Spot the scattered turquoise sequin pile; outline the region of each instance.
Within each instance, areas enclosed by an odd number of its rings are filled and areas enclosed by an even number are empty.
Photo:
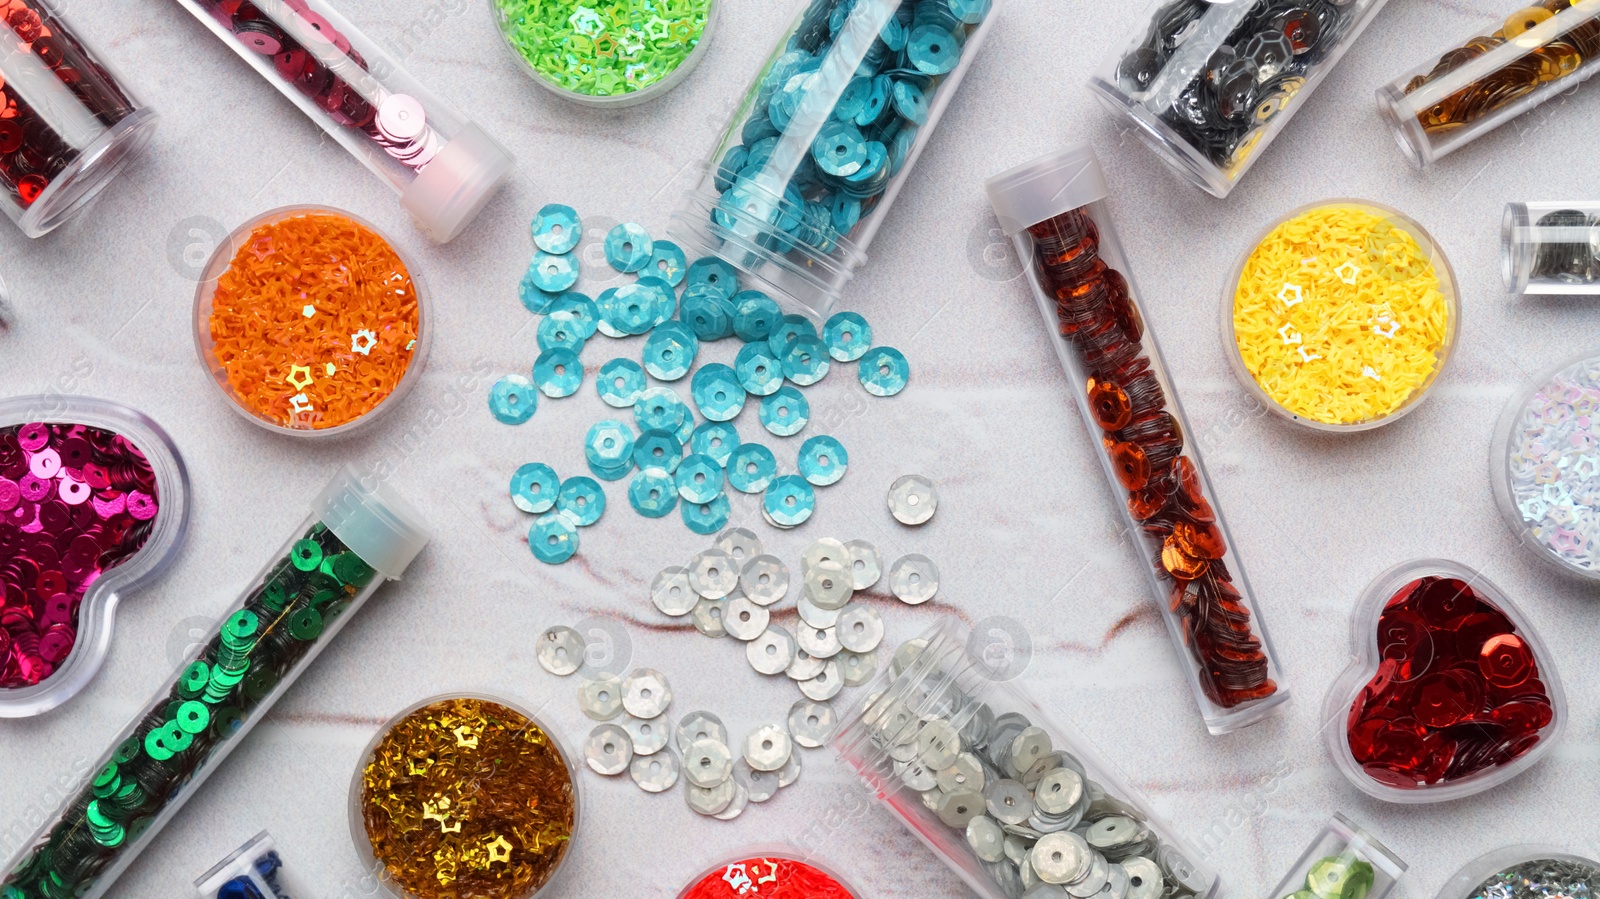
[[[677,510],[686,526],[698,534],[714,534],[726,526],[732,511],[727,489],[761,496],[764,519],[785,530],[803,524],[816,510],[816,488],[837,483],[846,473],[849,455],[840,441],[829,435],[810,436],[797,452],[797,474],[780,475],[776,455],[764,445],[743,442],[733,422],[747,406],[755,407],[762,427],[777,438],[798,435],[811,423],[810,405],[800,388],[818,384],[838,364],[858,362],[857,378],[870,395],[890,397],[904,389],[911,374],[903,353],[872,345],[872,328],[860,314],[844,311],[829,319],[820,333],[804,315],[784,315],[777,302],[758,290],[742,290],[737,270],[719,258],[688,261],[680,248],[629,222],[615,227],[604,237],[603,252],[613,270],[639,275],[635,282],[607,289],[594,299],[572,289],[580,278],[581,219],[571,207],[551,203],[531,223],[536,253],[518,288],[521,304],[541,318],[535,334],[540,353],[529,377],[504,375],[489,391],[490,413],[503,424],[521,425],[537,413],[539,394],[558,399],[579,392],[586,373],[581,354],[595,333],[614,338],[645,336],[640,360],[612,358],[597,369],[596,392],[608,407],[633,410],[633,424],[611,418],[594,424],[584,437],[585,458],[593,477],[560,478],[541,462],[521,466],[510,481],[511,500],[520,510],[537,516],[527,538],[537,559],[555,565],[572,557],[579,547],[578,529],[597,523],[607,503],[600,481],[628,481],[628,502],[642,517],[662,518]],[[744,343],[732,364],[706,363],[695,369],[703,344],[735,337]],[[687,379],[691,404],[669,385]]]

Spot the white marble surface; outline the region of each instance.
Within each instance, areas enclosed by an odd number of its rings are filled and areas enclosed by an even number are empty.
[[[1174,825],[1203,847],[1233,896],[1263,896],[1333,810],[1374,826],[1413,867],[1398,895],[1429,898],[1461,863],[1503,843],[1548,840],[1600,852],[1596,590],[1554,575],[1514,544],[1492,503],[1486,471],[1490,428],[1512,390],[1545,366],[1593,345],[1600,309],[1588,302],[1507,298],[1497,276],[1498,219],[1505,201],[1596,196],[1597,96],[1560,99],[1421,175],[1407,167],[1376,116],[1371,92],[1431,49],[1511,10],[1491,0],[1408,0],[1391,4],[1227,202],[1186,187],[1097,108],[1082,84],[1144,5],[1083,0],[1012,0],[845,300],[912,360],[914,383],[899,399],[876,401],[839,373],[808,392],[816,413],[851,449],[851,471],[802,530],[778,535],[741,496],[735,510],[793,565],[805,541],[825,535],[876,540],[888,556],[924,551],[942,565],[944,602],[973,619],[1004,614],[1023,624],[1037,648],[1028,676],[1040,700],[1079,726]],[[570,106],[534,88],[501,45],[483,0],[344,0],[343,11],[518,155],[515,178],[457,242],[432,247],[409,227],[393,196],[175,4],[161,0],[67,0],[68,12],[164,116],[151,149],[86,217],[37,242],[0,226],[0,269],[16,297],[17,321],[0,335],[0,393],[77,392],[119,399],[148,411],[173,434],[190,464],[196,499],[191,537],[169,577],[125,602],[105,670],[80,698],[42,719],[0,723],[0,820],[6,853],[58,795],[55,779],[94,756],[168,675],[176,648],[235,598],[338,464],[386,468],[432,521],[437,538],[404,580],[380,594],[111,892],[118,897],[181,897],[201,870],[264,827],[329,898],[364,895],[347,821],[347,789],[361,748],[401,705],[440,691],[484,688],[543,710],[572,744],[587,732],[570,684],[536,668],[532,638],[548,624],[615,615],[631,641],[633,659],[675,679],[677,713],[706,706],[739,732],[784,714],[794,688],[754,677],[735,646],[662,625],[644,591],[652,575],[706,545],[676,520],[644,521],[611,484],[611,508],[571,564],[549,569],[530,558],[503,485],[518,463],[539,459],[578,474],[583,430],[606,411],[590,386],[516,429],[492,422],[483,405],[491,377],[532,365],[534,323],[513,292],[530,252],[526,222],[543,202],[569,202],[594,222],[636,219],[658,233],[794,3],[727,0],[722,29],[701,68],[676,92],[648,107],[608,115]],[[1106,158],[1119,226],[1296,696],[1286,715],[1230,737],[1205,734],[1138,566],[1014,261],[993,248],[982,178],[1075,139],[1090,139]],[[167,260],[195,215],[231,226],[265,209],[302,201],[342,206],[381,225],[414,254],[436,301],[438,331],[426,379],[393,418],[343,445],[305,444],[267,436],[226,408],[196,361],[189,327],[193,284]],[[1571,701],[1568,735],[1545,762],[1508,786],[1449,806],[1406,808],[1367,800],[1333,770],[1319,741],[1321,694],[1346,661],[1350,607],[1368,581],[1393,563],[1432,555],[1479,567],[1513,594],[1551,646]],[[1255,230],[1295,205],[1342,194],[1382,200],[1413,214],[1442,241],[1460,276],[1464,313],[1458,351],[1432,398],[1402,423],[1360,436],[1318,437],[1257,413],[1227,367],[1217,332],[1222,283]],[[730,824],[696,818],[676,793],[650,798],[628,783],[583,776],[588,816],[564,896],[672,895],[691,874],[740,846],[789,838],[817,852],[875,898],[966,896],[962,883],[816,751],[798,787]],[[915,532],[892,523],[882,499],[892,478],[914,470],[937,479],[944,501],[936,521]],[[937,610],[884,606],[892,641],[923,629]],[[587,364],[638,350],[596,337]]]

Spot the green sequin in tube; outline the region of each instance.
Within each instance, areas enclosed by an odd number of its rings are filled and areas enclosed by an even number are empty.
[[[172,680],[117,738],[95,767],[90,782],[59,811],[5,870],[0,899],[49,899],[104,896],[114,881],[331,640],[351,614],[387,579],[397,579],[428,538],[407,505],[384,488],[367,489],[348,468],[332,481],[313,505],[313,513],[224,617],[209,640],[181,666]]]

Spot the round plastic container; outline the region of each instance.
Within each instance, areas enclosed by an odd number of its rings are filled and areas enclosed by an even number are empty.
[[[1592,430],[1581,421],[1600,411],[1600,352],[1591,351],[1545,371],[1511,399],[1498,421],[1490,455],[1490,474],[1496,501],[1507,524],[1523,546],[1564,573],[1591,581],[1600,580],[1600,463]]]
[[[1501,786],[1537,763],[1558,743],[1567,723],[1567,707],[1561,681],[1539,636],[1504,592],[1473,569],[1444,559],[1420,559],[1398,565],[1380,575],[1359,599],[1352,621],[1353,661],[1330,687],[1323,709],[1325,743],[1335,765],[1352,784],[1374,798],[1401,804],[1423,804],[1464,798]],[[1455,699],[1461,688],[1444,685],[1465,670],[1461,646],[1498,641],[1504,629],[1483,622],[1484,613],[1463,611],[1474,606],[1433,601],[1453,591],[1414,598],[1411,589],[1424,578],[1452,579],[1469,585],[1479,600],[1494,606],[1509,622],[1537,667],[1530,680],[1538,681],[1550,712],[1550,721],[1532,733],[1533,743],[1508,760],[1453,779],[1445,768],[1442,780],[1430,785],[1392,775],[1376,764],[1370,772],[1358,760],[1350,742],[1373,715],[1359,712],[1395,713],[1383,725],[1428,734],[1405,738],[1396,753],[1430,760],[1454,767],[1480,736],[1498,727],[1503,738],[1509,726],[1490,723],[1509,720],[1506,706],[1524,707],[1535,689],[1527,681],[1506,692],[1484,680],[1479,703]],[[1440,708],[1468,715],[1452,726],[1423,720]],[[1373,745],[1395,745],[1388,735],[1365,736]],[[1441,626],[1436,623],[1457,612],[1462,614]]]
[[[270,210],[240,225],[218,246],[204,268],[196,292],[194,308],[194,333],[198,358],[232,409],[249,421],[273,432],[314,439],[327,439],[346,435],[365,427],[389,413],[421,379],[432,338],[430,302],[417,266],[391,238],[362,218],[336,208],[312,205],[300,205]],[[256,228],[308,215],[328,215],[346,219],[386,242],[409,275],[416,299],[417,325],[409,363],[390,393],[369,410],[342,424],[320,428],[309,417],[304,426],[285,425],[262,415],[248,407],[232,385],[227,371],[216,352],[210,326],[219,279],[230,269],[236,254],[248,243],[251,234]],[[349,365],[357,365],[382,345],[375,325],[371,328],[360,328],[349,336],[348,353],[342,341],[336,353],[325,358],[306,359],[304,364],[272,377],[283,378],[283,397],[291,410],[310,404],[314,412],[317,402],[301,385],[315,386],[332,363],[337,371]],[[295,393],[306,398],[296,404]],[[359,353],[362,346],[368,347],[368,354]]]
[[[349,822],[355,851],[365,871],[381,872],[375,879],[381,886],[384,895],[396,899],[418,899],[415,895],[398,884],[377,859],[365,827],[362,809],[363,777],[377,747],[397,723],[422,708],[447,700],[469,699],[495,703],[521,715],[546,735],[564,764],[573,795],[573,822],[570,836],[554,869],[541,887],[522,895],[506,894],[496,899],[527,899],[535,895],[558,893],[568,871],[571,849],[585,818],[583,803],[584,796],[574,759],[557,732],[517,703],[494,695],[472,692],[451,692],[432,696],[415,702],[388,719],[377,732],[362,752],[352,778],[349,796]]]
[[[963,0],[958,4],[904,3],[900,0],[809,0],[748,89],[733,118],[672,221],[669,235],[693,258],[716,254],[746,274],[746,286],[764,291],[790,309],[823,320],[866,258],[869,246],[1000,11],[1001,0]]]
[[[778,845],[754,847],[736,854],[696,875],[677,895],[677,899],[746,899],[780,890],[803,899],[822,897],[829,899],[864,899],[865,894],[857,890],[836,873],[791,847]]]
[[[1561,202],[1511,203],[1507,205],[1502,222],[1502,276],[1509,293],[1545,295],[1600,295],[1600,202],[1583,202]]]
[[[11,0],[0,26],[8,46],[0,65],[0,106],[8,107],[7,118],[0,121],[0,204],[26,236],[37,238],[59,226],[81,210],[111,182],[150,140],[157,122],[155,113],[141,104],[98,53],[80,39],[56,9],[62,4],[37,0]]]
[[[1600,888],[1600,862],[1559,850],[1537,845],[1516,845],[1495,850],[1481,856],[1461,868],[1442,887],[1435,899],[1488,899],[1495,896],[1504,899],[1526,899],[1533,896],[1567,896],[1594,895]],[[1526,892],[1512,892],[1495,875],[1506,875],[1516,869],[1529,874],[1529,863],[1535,863],[1531,871],[1557,869],[1557,879],[1569,884],[1578,879],[1587,884],[1587,890],[1571,891],[1564,889],[1542,890],[1532,884],[1525,887]],[[1495,890],[1479,889],[1489,885],[1491,878],[1496,878],[1500,885]],[[1551,862],[1555,865],[1538,865],[1537,862]]]
[[[982,657],[986,648],[958,619],[946,616],[921,636],[897,649],[890,668],[866,687],[866,696],[843,716],[830,745],[902,823],[982,899],[1014,898],[1033,886],[1022,866],[1072,855],[1077,865],[1050,878],[1093,896],[1114,879],[1140,880],[1153,894],[1178,899],[1211,899],[1218,894],[1220,879],[1077,734],[1054,721],[1019,682]],[[1083,841],[1094,836],[1095,850]]]
[[[643,104],[660,97],[682,83],[701,61],[713,39],[720,12],[721,0],[708,0],[704,23],[692,49],[676,66],[656,80],[635,90],[609,93],[587,93],[558,84],[536,68],[517,46],[514,37],[514,20],[506,5],[515,0],[488,0],[488,7],[508,50],[535,83],[564,99],[585,106],[614,109]],[[646,39],[640,33],[615,37],[598,30],[603,27],[596,21],[593,41],[610,40],[619,48],[611,54],[627,53],[626,41],[637,42],[636,47],[644,48]],[[646,27],[668,36],[676,23],[661,21],[659,25],[652,21]],[[575,49],[565,45],[569,54]]]
[[[86,397],[50,395],[12,398],[0,402],[0,435],[30,423],[83,425],[120,435],[142,452],[154,475],[157,509],[142,547],[113,567],[107,568],[85,588],[76,606],[76,635],[70,652],[38,684],[0,689],[0,718],[36,716],[55,708],[79,693],[100,669],[109,650],[117,607],[122,597],[156,578],[171,564],[186,533],[189,509],[189,483],[183,459],[165,431],[142,413],[116,402]],[[38,509],[55,496],[34,504],[10,488],[18,486],[0,466],[0,557],[17,557],[16,546],[7,544],[6,533],[16,514],[30,514],[37,523]],[[0,570],[0,596],[25,596],[34,585],[15,582],[10,574]],[[72,483],[83,485],[64,466],[50,482],[54,493],[68,490]],[[72,508],[99,506],[101,494],[85,491]],[[97,511],[88,517],[98,526],[119,516],[101,519]],[[6,664],[6,653],[0,653],[0,668]]]
[[[1225,353],[1238,379],[1263,406],[1283,418],[1315,430],[1327,432],[1353,432],[1373,429],[1397,420],[1414,410],[1430,391],[1450,359],[1459,329],[1460,304],[1455,272],[1440,246],[1418,222],[1393,207],[1365,200],[1335,199],[1302,206],[1262,230],[1243,254],[1221,297],[1221,329]],[[1283,341],[1285,359],[1293,359],[1290,348],[1307,364],[1321,357],[1306,348],[1305,335],[1289,321],[1295,307],[1311,297],[1318,283],[1358,285],[1364,277],[1402,281],[1413,279],[1373,249],[1382,249],[1385,235],[1397,230],[1409,236],[1436,275],[1444,309],[1443,335],[1433,353],[1437,363],[1403,398],[1379,412],[1353,416],[1348,421],[1329,421],[1290,409],[1266,391],[1246,363],[1237,332],[1236,315],[1240,283],[1262,243],[1286,223],[1312,213],[1346,208],[1382,219],[1381,224],[1361,235],[1361,247],[1352,240],[1342,259],[1315,257],[1315,263],[1295,257],[1296,265],[1313,267],[1314,282],[1305,285],[1285,281],[1268,308],[1274,325],[1283,320],[1284,328],[1268,327]],[[1373,334],[1392,338],[1406,324],[1381,312],[1369,318]],[[1376,369],[1382,362],[1368,366],[1356,376],[1382,379],[1387,373]]]

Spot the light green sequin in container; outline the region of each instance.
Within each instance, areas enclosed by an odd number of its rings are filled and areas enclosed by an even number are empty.
[[[573,102],[600,107],[622,107],[647,102],[676,87],[693,70],[709,45],[716,21],[719,0],[489,0],[497,23],[509,47],[538,84]]]

